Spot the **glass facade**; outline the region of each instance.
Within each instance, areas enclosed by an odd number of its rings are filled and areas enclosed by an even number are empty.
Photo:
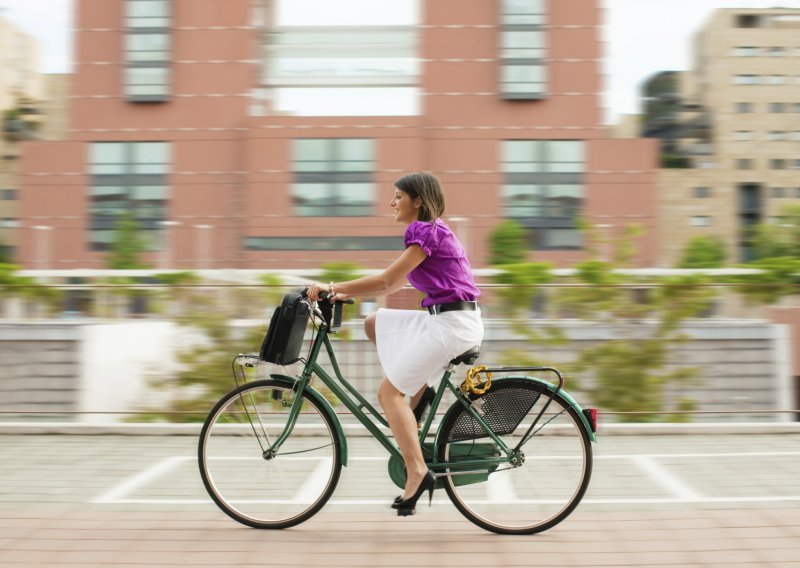
[[[579,249],[583,247],[582,235],[577,225],[583,208],[585,160],[585,142],[577,140],[512,140],[503,142],[502,154],[504,177],[502,196],[504,216],[515,220],[529,230],[531,247],[538,250],[557,249]]]
[[[271,103],[262,113],[276,112],[308,116],[418,115],[420,111],[418,37],[418,0],[394,0],[390,3],[377,3],[372,0],[338,0],[332,10],[330,2],[318,0],[275,0],[272,9],[268,7],[263,37],[262,78],[263,94]]]
[[[131,214],[148,237],[152,249],[156,248],[162,221],[167,218],[168,190],[168,176],[170,168],[170,145],[165,142],[96,142],[89,145],[89,171],[91,179],[90,193],[91,215],[90,248],[95,251],[107,250],[114,231],[122,215],[126,213]]]
[[[403,237],[321,237],[250,237],[245,240],[246,250],[295,251],[305,251],[309,250],[320,251],[349,251],[384,250],[394,250],[401,251],[403,247]]]
[[[300,216],[369,216],[374,214],[375,189],[373,180],[375,143],[372,139],[296,139],[293,145],[293,173],[292,195],[294,214]]]
[[[132,102],[159,102],[168,100],[170,91],[170,18],[171,0],[127,0],[125,6],[125,56],[126,60],[124,85],[127,99]]]
[[[504,99],[543,99],[547,90],[547,71],[545,62],[547,55],[547,33],[545,28],[547,5],[547,0],[501,0],[500,58],[502,63],[500,67],[500,92]]]

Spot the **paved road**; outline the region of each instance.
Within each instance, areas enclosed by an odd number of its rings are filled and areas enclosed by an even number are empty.
[[[648,435],[604,436],[595,448],[596,458],[592,485],[580,508],[562,524],[539,536],[511,537],[488,534],[461,517],[441,492],[430,509],[420,506],[418,515],[404,519],[393,516],[388,504],[397,491],[388,479],[382,449],[366,438],[351,439],[351,459],[332,501],[319,515],[297,528],[281,531],[259,531],[238,525],[216,509],[206,495],[196,469],[194,436],[92,435],[0,435],[0,566],[597,566],[761,566],[798,568],[800,561],[800,433],[750,435]]]

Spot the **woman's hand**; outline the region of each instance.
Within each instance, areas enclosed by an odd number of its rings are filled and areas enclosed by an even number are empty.
[[[316,282],[314,282],[309,285],[307,292],[308,299],[315,302],[320,300],[320,293],[324,292],[325,293],[330,294],[330,289],[329,285],[323,284]]]

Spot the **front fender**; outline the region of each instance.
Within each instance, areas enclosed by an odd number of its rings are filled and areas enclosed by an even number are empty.
[[[318,391],[307,385],[304,391],[328,413],[334,426],[335,434],[338,438],[339,442],[339,455],[342,465],[347,466],[347,459],[348,455],[347,442],[341,422],[330,404]],[[283,383],[289,387],[294,387],[297,380],[289,376],[278,374],[270,374],[270,378],[276,381]]]

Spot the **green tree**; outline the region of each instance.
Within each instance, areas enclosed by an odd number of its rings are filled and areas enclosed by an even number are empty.
[[[631,277],[620,274],[609,261],[589,260],[576,265],[574,275],[564,283],[571,285],[551,291],[550,297],[553,309],[563,315],[594,323],[594,328],[604,330],[610,338],[581,348],[572,364],[562,365],[570,376],[570,383],[588,392],[592,403],[607,411],[620,412],[638,411],[646,414],[625,414],[620,420],[641,422],[663,419],[653,413],[667,409],[664,391],[668,384],[687,381],[696,375],[697,369],[684,367],[675,369],[668,365],[673,349],[686,339],[681,330],[682,323],[707,309],[714,294],[704,277],[689,276],[631,281]],[[547,362],[540,356],[529,354],[546,352],[547,348],[566,344],[566,339],[557,325],[532,324],[523,308],[525,301],[514,304],[513,325],[516,332],[528,340],[530,348],[504,354],[503,364],[539,365]],[[623,261],[630,257],[631,245],[627,242],[618,242],[612,256]],[[517,272],[517,276],[506,276],[501,279],[506,282],[527,281],[519,266],[503,267],[508,272]],[[685,398],[675,402],[675,409],[685,410],[693,408],[693,402]],[[626,232],[629,241],[640,232],[637,228]],[[548,278],[541,273],[538,278],[539,283],[548,283]]]
[[[691,269],[714,268],[724,267],[727,256],[724,243],[721,239],[707,236],[699,236],[690,239],[685,248],[678,264],[678,268]]]
[[[106,258],[106,263],[109,268],[121,270],[128,269],[140,269],[149,267],[140,260],[140,255],[148,249],[147,240],[143,235],[139,224],[130,213],[125,212],[120,217],[112,234],[110,250]]]
[[[519,264],[525,262],[527,258],[527,232],[519,223],[513,220],[505,220],[495,227],[489,237],[489,246],[490,252],[489,265],[494,266],[499,266],[509,264]]]
[[[753,231],[753,245],[758,259],[785,257],[800,258],[800,204],[793,204],[784,208],[776,222],[757,225]]]
[[[776,303],[783,297],[796,294],[800,288],[800,259],[791,257],[773,257],[760,259],[751,263],[746,267],[760,270],[758,274],[736,276],[730,279],[735,282],[745,284],[737,289],[745,298],[750,305],[768,305]]]
[[[60,290],[43,285],[30,277],[19,275],[19,266],[9,263],[0,263],[0,298],[8,298],[15,297],[41,304],[51,313],[55,312],[60,305],[63,296]]]

